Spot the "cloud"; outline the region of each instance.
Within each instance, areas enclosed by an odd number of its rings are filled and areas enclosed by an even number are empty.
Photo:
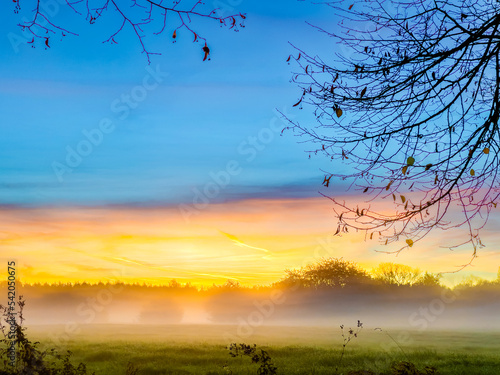
[[[253,249],[267,253],[268,255],[262,257],[262,259],[270,260],[271,258],[270,251],[266,249],[252,246],[245,243],[240,240],[235,236],[228,233],[222,232],[224,231],[218,231],[222,234],[230,239],[236,244],[241,247],[245,247]]]
[[[59,184],[53,183],[31,182],[1,182],[0,185],[0,189],[12,190],[16,190],[23,189],[23,190],[28,189],[52,188],[57,188]]]
[[[357,262],[364,268],[371,268],[382,262],[402,263],[433,272],[455,270],[455,266],[463,263],[471,257],[469,249],[451,251],[440,247],[453,237],[447,232],[435,232],[397,256],[374,252],[386,248],[375,239],[367,240],[363,233],[350,233],[334,237],[336,222],[331,210],[331,203],[327,198],[254,199],[213,204],[200,211],[187,224],[182,218],[176,206],[143,207],[135,205],[80,207],[1,207],[0,212],[2,249],[0,257],[6,259],[14,254],[20,264],[19,275],[23,281],[97,282],[112,277],[127,282],[147,281],[153,283],[163,283],[173,278],[198,284],[207,284],[233,279],[249,284],[264,284],[277,281],[287,268],[297,268],[325,257],[340,257]],[[481,275],[495,275],[500,261],[500,254],[495,250],[499,244],[494,220],[485,228],[483,239],[489,246],[479,251],[479,256],[469,270]]]

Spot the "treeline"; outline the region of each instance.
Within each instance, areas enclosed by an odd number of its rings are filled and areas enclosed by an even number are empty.
[[[298,269],[285,270],[285,277],[275,285],[295,285],[304,288],[340,288],[365,285],[425,286],[440,286],[441,275],[422,271],[416,268],[400,264],[390,263],[381,263],[373,270],[370,273],[360,267],[355,262],[345,260],[341,258],[327,258]]]
[[[375,286],[410,287],[442,287],[441,281],[442,275],[425,271],[402,264],[390,263],[382,263],[369,272],[358,265],[354,262],[345,260],[341,258],[324,258],[319,261],[296,269],[286,269],[282,278],[278,281],[268,285],[244,286],[234,280],[228,280],[222,284],[214,284],[210,286],[195,286],[188,282],[183,284],[174,279],[163,285],[154,285],[144,282],[125,283],[120,281],[91,283],[87,282],[65,283],[41,283],[27,284],[19,283],[22,287],[34,290],[55,289],[62,291],[81,290],[106,287],[112,285],[118,288],[125,288],[130,291],[151,290],[165,290],[188,293],[205,292],[218,292],[242,289],[256,291],[279,288],[308,289],[342,288],[351,287]],[[471,276],[462,280],[455,288],[471,288],[494,287],[500,286],[500,268],[496,280],[490,281]],[[0,282],[0,287],[6,287],[7,281]]]
[[[201,288],[171,280],[167,285],[155,286],[144,283],[129,284],[124,282],[59,284],[20,284],[16,293],[24,295],[27,302],[26,316],[28,324],[60,324],[64,322],[75,322],[79,325],[88,324],[115,323],[171,324],[182,323],[205,323],[252,324],[257,317],[265,324],[330,324],[332,320],[348,319],[352,317],[383,326],[391,325],[419,327],[426,321],[418,314],[430,312],[430,324],[450,324],[471,326],[470,317],[480,310],[483,318],[474,322],[476,327],[483,329],[493,320],[498,319],[498,301],[500,297],[500,277],[493,281],[468,279],[451,289],[440,283],[440,275],[422,271],[401,264],[383,263],[369,272],[352,262],[339,258],[327,258],[301,268],[286,270],[280,280],[269,285],[246,287],[233,280],[229,280],[223,284]],[[5,282],[0,288],[0,294],[7,296]]]

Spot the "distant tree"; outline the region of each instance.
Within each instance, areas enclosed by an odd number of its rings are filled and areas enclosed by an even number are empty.
[[[476,287],[485,283],[485,280],[480,277],[473,275],[468,275],[467,277],[463,278],[463,279],[460,283],[456,285],[456,288],[460,289],[464,289]]]
[[[241,288],[239,281],[229,279],[219,288],[230,290],[237,290]]]
[[[441,286],[440,281],[443,275],[439,274],[435,274],[427,272],[426,272],[422,275],[421,275],[415,283],[416,285],[429,286]]]
[[[404,240],[394,251],[410,247],[434,229],[466,228],[467,237],[453,245],[472,244],[474,259],[478,247],[482,246],[479,233],[499,199],[500,187],[499,163],[500,143],[499,119],[500,113],[500,1],[474,1],[430,0],[395,1],[369,0],[362,2],[340,0],[324,2],[341,20],[335,32],[317,28],[338,43],[333,56],[324,51],[323,58],[300,50],[293,58],[301,69],[292,77],[303,93],[295,106],[311,106],[317,119],[317,126],[290,121],[289,128],[312,144],[311,155],[320,154],[346,164],[345,172],[340,166],[331,171],[325,171],[324,186],[335,185],[337,181],[348,179],[351,188],[367,195],[367,200],[390,199],[395,205],[393,210],[385,204],[381,210],[367,204],[347,203],[337,197],[331,197],[338,220],[337,235],[352,229],[365,230],[371,240],[374,235],[384,244]]]
[[[421,280],[421,273],[422,273],[419,269],[410,267],[406,265],[391,263],[380,263],[372,272],[374,278],[385,284],[404,285],[411,285],[415,284]]]
[[[182,285],[175,279],[171,279],[168,284],[169,289],[170,288],[177,289],[182,287]]]
[[[74,36],[78,35],[67,26],[55,23],[54,19],[62,7],[82,17],[91,25],[105,18],[111,30],[104,42],[114,44],[118,43],[118,35],[127,29],[134,33],[149,63],[150,57],[161,53],[149,51],[145,38],[158,36],[167,33],[174,42],[183,31],[191,35],[193,42],[203,42],[203,60],[208,60],[210,52],[206,38],[195,28],[194,20],[211,20],[220,25],[236,31],[244,26],[245,14],[226,9],[208,6],[201,0],[194,1],[180,0],[161,1],[151,0],[127,0],[123,1],[109,0],[54,0],[45,2],[40,0],[14,0],[15,8],[15,13],[22,15],[22,21],[19,26],[29,38],[25,42],[33,46],[40,43],[46,48],[50,48],[53,40],[59,37],[64,37],[70,34]],[[10,33],[11,42],[19,43],[19,36]]]
[[[361,283],[370,279],[367,273],[353,262],[344,260],[341,258],[323,258],[318,262],[313,264],[309,264],[297,270],[287,270],[285,278],[281,282],[285,284],[293,284],[306,287],[343,287]]]
[[[304,280],[303,275],[301,270],[293,269],[287,269],[283,272],[285,272],[285,276],[277,283],[278,286],[293,287],[293,286],[304,287]]]
[[[188,282],[184,284],[183,288],[184,292],[192,293],[193,292],[198,292],[198,288],[190,282]]]

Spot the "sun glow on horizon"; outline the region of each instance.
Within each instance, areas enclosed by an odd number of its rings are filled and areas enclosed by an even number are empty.
[[[131,208],[88,207],[0,209],[2,252],[2,258],[8,259],[12,253],[18,261],[18,278],[27,283],[123,282],[166,286],[172,279],[198,286],[221,285],[229,279],[246,286],[271,284],[283,277],[285,269],[298,268],[318,261],[323,257],[335,257],[353,261],[363,268],[368,270],[384,262],[400,263],[434,273],[452,270],[454,266],[464,264],[470,257],[469,251],[453,252],[436,246],[444,237],[428,237],[428,247],[418,245],[395,256],[374,252],[381,247],[376,241],[366,241],[363,233],[352,233],[339,237],[333,237],[333,218],[328,204],[324,198],[251,200],[212,205],[187,222],[183,220],[176,207]],[[495,278],[500,262],[500,254],[495,249],[495,233],[491,230],[490,247],[482,249],[472,267],[459,275],[445,275],[445,282],[455,282],[471,273],[487,278]]]

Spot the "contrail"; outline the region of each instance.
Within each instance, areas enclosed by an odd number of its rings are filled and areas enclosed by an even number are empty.
[[[190,275],[203,276],[207,276],[222,279],[227,279],[238,280],[240,279],[233,276],[218,274],[213,274],[188,271],[184,269],[180,268],[167,267],[160,265],[156,265],[149,263],[128,258],[118,257],[114,257],[102,255],[93,255],[88,253],[88,252],[73,248],[67,247],[62,247],[64,249],[83,254],[89,257],[95,258],[109,262],[117,264],[121,264],[126,263],[140,267],[146,267],[144,268],[154,269],[162,271],[182,273]]]
[[[225,232],[219,230],[219,232],[230,239],[236,244],[239,246],[254,249],[265,252],[266,253],[272,253],[268,250],[263,248],[256,247],[246,244],[240,240],[235,236]],[[271,255],[266,255],[268,256],[264,256],[263,259],[270,260]]]
[[[192,275],[201,276],[207,276],[215,278],[219,278],[228,279],[238,280],[239,279],[232,276],[224,275],[220,274],[220,275],[206,273],[202,273],[184,270],[180,268],[170,268],[163,266],[159,266],[151,265],[150,263],[142,262],[125,258],[112,257],[112,259],[124,262],[135,264],[143,267],[165,271],[170,271],[184,273]]]

